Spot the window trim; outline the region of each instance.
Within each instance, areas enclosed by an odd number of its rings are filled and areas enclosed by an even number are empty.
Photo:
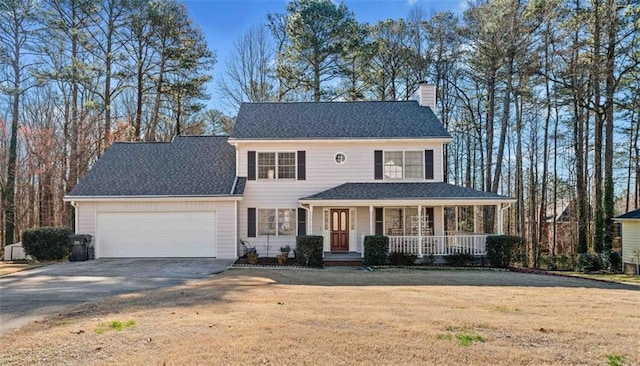
[[[278,238],[279,237],[287,238],[294,237],[298,235],[298,213],[296,208],[288,207],[255,207],[256,215],[255,225],[256,231],[256,238],[269,236]],[[261,234],[260,229],[260,210],[275,210],[276,226],[275,230],[275,234]],[[291,225],[293,229],[293,234],[289,235],[283,235],[279,234],[279,214],[280,210],[290,210],[294,213],[292,215],[293,221]]]
[[[256,175],[255,173],[256,180],[263,181],[276,181],[280,180],[285,181],[293,181],[298,180],[298,152],[295,150],[260,150],[256,152],[256,156],[255,163]],[[264,154],[267,153],[275,153],[275,165],[274,178],[272,179],[268,178],[261,178],[259,173],[260,165],[260,154]],[[294,156],[294,161],[293,168],[294,178],[279,178],[279,153],[292,153]]]
[[[387,150],[382,150],[382,167],[383,169],[382,174],[383,180],[396,181],[414,181],[425,180],[425,161],[424,150],[420,149],[408,149],[404,150],[392,149]],[[391,153],[396,152],[394,153],[401,152],[402,154],[402,178],[394,178],[388,177],[385,171],[385,157],[387,152]],[[418,153],[422,158],[422,162],[420,165],[422,173],[421,177],[415,178],[406,178],[406,153],[411,152]]]

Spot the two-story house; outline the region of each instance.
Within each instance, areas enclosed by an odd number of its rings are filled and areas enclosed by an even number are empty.
[[[481,206],[494,206],[497,219],[496,232],[502,232],[502,212],[514,199],[445,183],[443,175],[443,147],[452,139],[434,113],[435,86],[420,83],[415,101],[363,102],[245,103],[240,109],[231,137],[176,137],[171,143],[115,143],[97,162],[87,175],[65,199],[76,208],[76,232],[95,236],[96,257],[202,257],[238,258],[238,239],[249,241],[263,256],[270,247],[273,254],[283,244],[295,246],[295,235],[323,235],[325,253],[349,253],[353,256],[362,256],[364,235],[380,234],[390,236],[391,250],[426,255],[445,255],[460,252],[482,254],[486,235],[477,234],[479,226],[475,216],[463,231],[458,227],[457,208],[464,207],[477,214]],[[454,218],[447,217],[447,208],[453,208]],[[455,222],[445,226],[447,220]]]

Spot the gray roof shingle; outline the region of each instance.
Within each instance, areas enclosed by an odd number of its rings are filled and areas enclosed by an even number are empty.
[[[619,219],[640,219],[640,209],[636,209],[638,210],[631,211],[616,217],[614,218]]]
[[[242,139],[361,139],[386,138],[450,138],[450,135],[430,108],[421,106],[415,101],[369,101],[365,102],[291,102],[269,103],[243,103],[240,108],[231,138]]]
[[[95,164],[85,176],[68,195],[69,197],[88,196],[211,196],[230,195],[235,177],[235,148],[227,143],[228,137],[202,136],[179,136],[169,143],[114,143]],[[241,191],[236,186],[236,192]]]
[[[476,199],[499,200],[511,200],[511,198],[493,193],[485,192],[441,182],[383,182],[379,183],[346,183],[305,198],[301,198],[301,200],[386,200],[393,199],[400,200],[405,199],[409,200],[422,199]]]

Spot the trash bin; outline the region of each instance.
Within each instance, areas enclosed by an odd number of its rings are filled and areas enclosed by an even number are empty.
[[[72,246],[71,254],[68,261],[85,261],[90,259],[89,252],[89,248],[91,240],[91,235],[82,234],[78,235],[70,235]],[[92,245],[90,249],[93,249]],[[90,251],[93,252],[93,250]]]

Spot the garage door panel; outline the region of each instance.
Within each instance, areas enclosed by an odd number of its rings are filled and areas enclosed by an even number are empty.
[[[106,258],[113,257],[216,257],[216,212],[98,212],[97,217],[97,256]]]

